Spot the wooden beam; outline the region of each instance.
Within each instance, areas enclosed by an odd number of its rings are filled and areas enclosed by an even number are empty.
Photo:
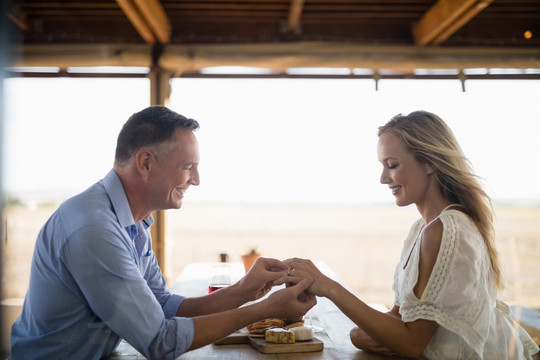
[[[514,68],[519,69],[540,69],[540,48],[465,47],[367,46],[338,42],[288,42],[283,43],[247,44],[201,44],[167,45],[159,59],[159,65],[177,75],[185,71],[194,72],[206,67],[226,65],[260,67],[282,72],[291,67],[320,67],[385,69],[408,73],[418,69]],[[150,46],[146,44],[131,45],[89,44],[74,45],[70,44],[35,45],[13,46],[7,60],[10,67],[29,67],[50,66],[64,68],[75,66],[148,66],[152,63]]]
[[[152,63],[149,76],[150,82],[150,101],[151,105],[160,105],[165,106],[169,101],[171,92],[170,83],[171,73],[159,66],[159,60],[164,50],[161,44],[155,44],[152,49]],[[153,249],[161,271],[166,281],[168,281],[166,262],[166,252],[165,221],[166,215],[164,210],[158,210],[153,213],[154,223],[151,229],[151,233],[153,241]]]
[[[9,12],[7,12],[7,15],[10,20],[20,29],[23,31],[27,31],[28,30],[28,26],[25,20],[21,18],[19,18],[13,14]]]
[[[154,44],[156,41],[149,24],[146,22],[145,18],[138,8],[133,2],[132,0],[116,0],[117,5],[118,4],[133,26],[145,41],[149,44]]]
[[[452,24],[445,30],[438,35],[431,43],[431,45],[438,45],[443,42],[456,32],[467,23],[488,6],[494,0],[483,0],[479,1]]]
[[[159,0],[115,0],[118,4],[140,35],[149,45],[158,42],[164,45],[170,41],[170,24],[166,14]]]
[[[142,15],[161,44],[167,44],[170,40],[170,35],[171,29],[169,21],[167,15],[164,10],[159,0],[135,0],[135,3],[139,10]]]
[[[438,45],[447,39],[480,12],[490,4],[494,0],[438,0],[422,17],[413,29],[414,38],[416,46],[434,45]]]
[[[289,11],[287,27],[287,32],[299,32],[300,21],[302,14],[303,10],[304,0],[291,0]]]
[[[165,211],[160,210],[153,213],[154,223],[150,228],[152,239],[152,247],[162,273],[167,283],[168,281],[168,275],[166,265],[166,257],[165,250],[166,246],[165,239]]]

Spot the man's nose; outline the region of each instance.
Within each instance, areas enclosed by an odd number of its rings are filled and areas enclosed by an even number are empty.
[[[200,178],[198,170],[198,168],[194,167],[191,171],[190,184],[196,186],[198,186],[200,183]]]

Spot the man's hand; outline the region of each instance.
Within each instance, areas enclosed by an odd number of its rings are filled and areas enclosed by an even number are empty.
[[[274,309],[274,317],[280,317],[290,319],[302,318],[317,302],[316,297],[313,295],[307,292],[307,290],[314,281],[310,278],[305,278],[293,286],[290,286],[272,293],[265,301]]]
[[[276,259],[260,257],[256,261],[247,274],[243,278],[239,280],[238,284],[244,293],[248,295],[249,300],[256,300],[261,298],[267,294],[271,290],[274,285],[280,285],[276,281],[279,279],[283,278],[287,275],[288,265],[281,261]]]
[[[193,321],[195,332],[192,344],[191,349],[197,348],[218,340],[235,331],[262,319],[272,317],[287,318],[289,319],[300,318],[317,303],[314,296],[307,296],[301,300],[300,294],[305,293],[306,289],[311,285],[311,279],[304,279],[295,286],[278,290],[269,295],[266,299],[250,305],[219,312],[207,311],[207,315],[194,317]],[[226,296],[218,297],[220,294],[227,294],[226,290],[230,287],[199,298],[197,300],[203,300],[211,298],[218,299],[226,299]],[[273,261],[271,260],[261,267],[264,268],[268,265],[271,269]],[[184,301],[195,301],[194,297]],[[278,276],[281,276],[278,271]]]

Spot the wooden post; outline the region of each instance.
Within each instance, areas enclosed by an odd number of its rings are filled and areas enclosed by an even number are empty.
[[[163,51],[162,45],[158,43],[153,46],[152,51],[152,66],[150,70],[150,89],[151,105],[166,105],[170,96],[170,81],[171,73],[167,71],[159,66],[159,58]],[[167,282],[166,261],[166,256],[165,251],[166,247],[165,234],[165,213],[162,209],[153,213],[154,220],[154,224],[151,228],[152,241],[153,245],[153,249],[162,272]]]

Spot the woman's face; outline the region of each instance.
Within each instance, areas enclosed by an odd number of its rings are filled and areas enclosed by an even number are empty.
[[[388,186],[396,200],[396,205],[401,206],[406,206],[412,204],[422,204],[425,200],[431,180],[429,175],[433,173],[432,169],[429,165],[418,162],[407,148],[403,141],[391,133],[387,132],[382,134],[379,138],[378,145],[378,159],[383,166],[383,170],[380,178],[380,182]]]

